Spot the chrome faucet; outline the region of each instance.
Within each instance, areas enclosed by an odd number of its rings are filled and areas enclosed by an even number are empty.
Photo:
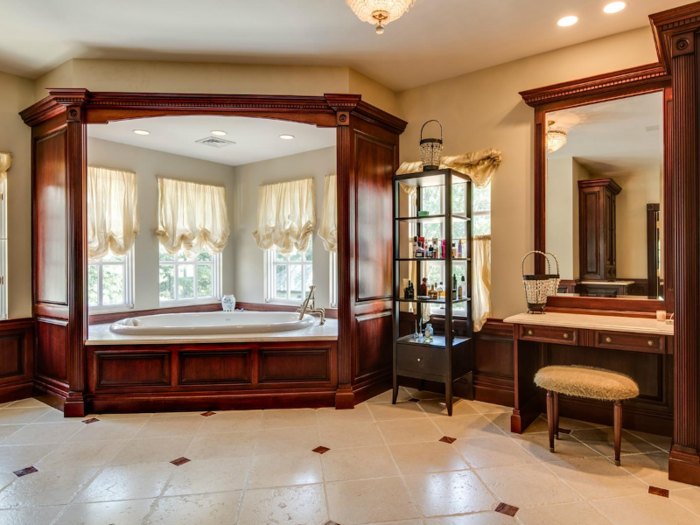
[[[311,285],[309,294],[304,301],[301,306],[296,312],[299,313],[299,320],[302,320],[305,314],[308,313],[311,315],[315,314],[319,314],[320,318],[320,325],[325,325],[325,310],[322,308],[315,308],[315,296],[314,292],[316,287],[317,286]]]

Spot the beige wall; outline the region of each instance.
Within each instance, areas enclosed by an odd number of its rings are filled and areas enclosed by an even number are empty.
[[[290,156],[235,167],[235,195],[234,214],[232,218],[232,243],[235,247],[236,260],[235,277],[235,291],[237,299],[241,301],[260,303],[264,303],[264,253],[255,243],[252,233],[256,228],[258,189],[259,185],[314,177],[315,184],[317,227],[320,220],[323,207],[324,181],[326,175],[336,173],[337,162],[335,146]],[[322,240],[317,236],[317,228],[313,240],[313,259],[314,283],[317,287],[316,293],[317,305],[325,308],[329,307],[329,282],[330,254],[325,250]]]
[[[573,171],[573,158],[565,158],[547,159],[546,216],[546,239],[547,251],[553,253],[559,261],[561,279],[570,280],[578,277],[574,272],[574,262],[576,255],[574,245],[573,232],[575,228],[573,209],[573,200],[578,197],[578,190],[575,186]]]
[[[8,312],[10,318],[32,317],[31,264],[31,143],[30,128],[24,124],[18,113],[33,102],[33,81],[0,72],[0,151],[12,153],[12,166],[8,173],[7,187],[8,277]]]
[[[93,138],[88,139],[88,164],[104,167],[130,170],[137,173],[139,217],[141,229],[135,244],[135,310],[159,308],[159,246],[155,231],[157,227],[157,204],[158,200],[157,175],[185,180],[221,185],[225,185],[230,220],[234,211],[233,203],[234,185],[233,167],[215,163]],[[234,271],[237,254],[234,243],[230,240],[222,256],[223,294],[229,294],[234,292]]]
[[[657,61],[652,35],[649,29],[644,28],[535,56],[399,93],[400,116],[410,124],[401,139],[401,160],[419,160],[418,144],[421,125],[428,119],[438,118],[445,127],[445,154],[452,155],[494,147],[502,150],[504,160],[492,183],[492,270],[493,316],[500,318],[523,311],[526,307],[522,287],[519,261],[533,247],[534,239],[533,123],[534,111],[523,103],[517,92],[536,87],[649,63]]]

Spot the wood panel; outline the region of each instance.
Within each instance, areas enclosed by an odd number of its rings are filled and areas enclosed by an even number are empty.
[[[293,350],[287,349],[277,349],[261,347],[258,351],[259,365],[259,383],[310,382],[330,382],[332,373],[331,348],[312,349],[294,348]]]
[[[179,385],[210,384],[228,384],[251,383],[252,375],[252,350],[243,348],[239,351],[180,351],[178,356],[179,368]]]
[[[357,336],[362,345],[356,355],[355,366],[355,375],[357,382],[372,374],[384,372],[392,365],[392,322],[391,311],[385,311],[374,314],[369,314],[357,317]]]
[[[34,322],[32,318],[26,319],[0,321],[0,403],[6,402],[29,397],[32,391],[33,367],[33,344]]]
[[[37,374],[57,381],[66,382],[68,378],[68,346],[67,321],[38,317],[36,321],[37,325],[36,370]]]
[[[136,352],[132,353],[120,352],[95,352],[95,353],[97,375],[96,384],[97,388],[104,387],[146,386],[170,386],[170,352]]]

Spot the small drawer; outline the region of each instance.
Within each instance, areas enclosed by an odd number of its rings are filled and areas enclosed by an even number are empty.
[[[404,344],[397,344],[397,368],[400,376],[401,371],[409,372],[414,374],[431,376],[437,378],[442,378],[446,377],[447,364],[446,351],[444,348],[429,347],[425,346]]]
[[[545,326],[525,325],[520,325],[520,339],[551,343],[573,345],[578,344],[578,330],[570,328]]]
[[[665,353],[665,336],[656,335],[634,334],[623,332],[617,332],[595,331],[595,346],[601,348],[606,348],[651,353]]]

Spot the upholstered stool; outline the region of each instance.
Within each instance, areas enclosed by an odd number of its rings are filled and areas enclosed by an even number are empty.
[[[622,401],[639,396],[639,386],[630,378],[622,374],[606,370],[577,366],[549,366],[539,370],[536,374],[534,380],[537,386],[547,390],[547,413],[550,450],[554,453],[554,437],[559,438],[559,394],[582,398],[610,401],[614,402],[614,437],[615,459],[616,465],[620,465],[621,434],[622,428]]]

